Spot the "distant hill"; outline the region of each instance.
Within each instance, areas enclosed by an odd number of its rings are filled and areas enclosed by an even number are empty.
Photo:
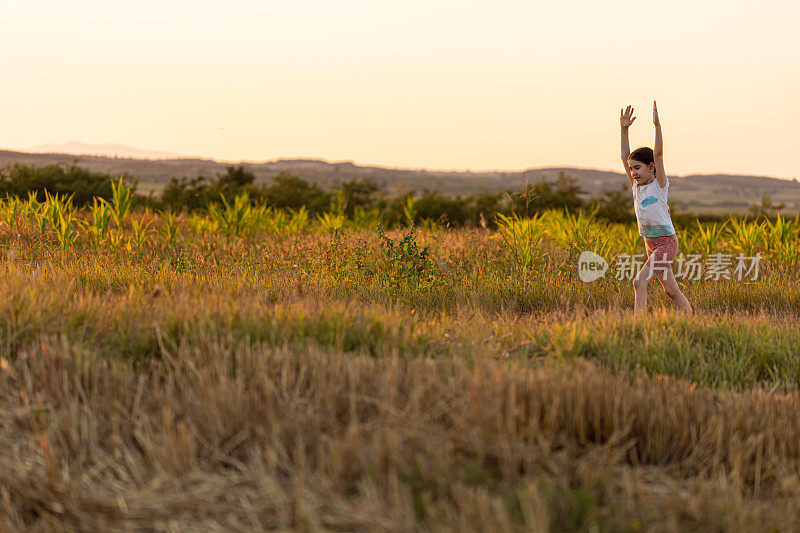
[[[86,155],[149,159],[163,159],[182,158],[187,157],[182,154],[153,150],[142,149],[118,144],[88,144],[75,141],[59,144],[49,144],[41,145],[31,148],[29,152],[41,154],[48,154],[52,153],[63,154]]]
[[[441,171],[359,166],[351,162],[331,162],[307,159],[287,159],[258,163],[252,162],[240,163],[255,174],[258,182],[266,182],[281,171],[288,172],[326,188],[333,187],[351,179],[365,177],[373,179],[390,193],[405,189],[428,189],[450,194],[466,195],[483,190],[496,192],[522,189],[526,177],[531,184],[542,179],[553,180],[561,171],[577,179],[581,188],[589,195],[600,195],[603,190],[627,186],[627,177],[621,172],[574,168],[532,168],[525,171],[487,172]],[[670,204],[674,212],[689,211],[700,213],[744,213],[751,204],[760,202],[762,194],[771,194],[774,202],[786,203],[785,214],[797,214],[800,210],[800,183],[796,180],[787,180],[762,176],[714,175],[671,176]],[[58,163],[76,163],[92,171],[116,175],[127,173],[139,179],[139,192],[160,191],[171,177],[195,177],[199,175],[210,177],[223,173],[230,164],[200,158],[183,158],[155,160],[60,154],[37,154],[0,150],[0,167],[15,163],[40,166]]]

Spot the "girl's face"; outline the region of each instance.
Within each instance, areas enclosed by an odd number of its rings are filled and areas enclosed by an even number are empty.
[[[647,164],[637,160],[630,159],[628,164],[632,176],[639,185],[647,185],[653,181],[655,172],[655,167],[654,163]]]

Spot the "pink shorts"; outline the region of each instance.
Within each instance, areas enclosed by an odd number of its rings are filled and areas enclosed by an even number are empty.
[[[675,258],[679,251],[677,234],[668,236],[652,237],[644,237],[648,259],[654,254],[656,255],[653,259],[655,263],[651,262],[651,266],[654,271],[666,270],[668,266]]]

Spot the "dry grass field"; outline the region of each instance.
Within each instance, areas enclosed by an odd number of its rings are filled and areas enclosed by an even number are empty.
[[[577,279],[575,242],[594,250],[623,249],[631,230],[549,213],[540,223],[512,219],[502,232],[475,230],[375,231],[332,217],[302,222],[302,216],[233,206],[206,217],[128,212],[121,192],[112,204],[77,212],[64,202],[6,201],[0,208],[0,524],[3,530],[290,530],[675,531],[793,531],[800,517],[800,377],[796,324],[800,309],[797,223],[729,228],[715,237],[711,227],[680,235],[683,251],[713,249],[762,253],[765,257],[758,280],[688,280],[681,283],[697,314],[678,315],[656,281],[651,284],[650,315],[634,318],[632,282],[608,276],[588,284]]]

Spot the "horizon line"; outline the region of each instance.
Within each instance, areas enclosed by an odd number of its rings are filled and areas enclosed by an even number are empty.
[[[173,157],[152,157],[85,153],[32,151],[36,147],[27,149],[17,148],[0,148],[0,150],[33,155],[51,155],[76,156],[134,160],[155,162],[162,161],[191,160],[207,161],[220,164],[238,164],[261,165],[286,161],[294,161],[319,162],[332,165],[339,164],[348,164],[364,168],[376,168],[389,170],[421,172],[462,173],[474,174],[497,173],[510,174],[534,171],[571,169],[604,172],[626,175],[622,171],[603,168],[571,165],[572,166],[549,166],[529,167],[521,169],[476,169],[468,168],[464,169],[452,168],[447,169],[423,167],[407,167],[365,163],[357,163],[350,159],[332,160],[320,157],[306,156],[283,156],[273,159],[256,160],[250,159],[241,159],[233,160],[206,156],[177,154]],[[707,172],[675,173],[670,175],[676,177],[725,175],[745,177],[780,179],[791,181],[798,181],[798,176],[785,177],[726,171]],[[117,143],[104,143],[108,146],[113,145],[147,153],[148,149],[141,149]],[[76,143],[91,147],[92,144],[75,141],[60,144]],[[152,150],[156,152],[170,152],[162,150]]]

